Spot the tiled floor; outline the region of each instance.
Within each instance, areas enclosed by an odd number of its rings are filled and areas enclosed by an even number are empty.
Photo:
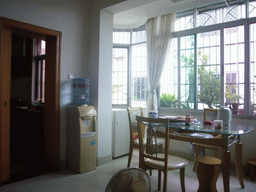
[[[0,188],[0,192],[67,192],[75,192],[86,191],[90,192],[105,191],[108,182],[115,173],[127,166],[127,161],[128,157],[126,156],[114,160],[110,163],[99,166],[95,170],[82,174],[78,174],[68,169],[36,177],[15,183],[6,185]],[[256,192],[256,181],[252,181],[247,178],[244,179],[245,189],[241,188],[237,179],[234,175],[232,169],[231,181],[230,186],[231,192]],[[198,182],[197,178],[196,173],[192,171],[192,161],[186,168],[185,178],[186,192],[192,192],[197,191],[198,187]],[[181,191],[180,187],[179,176],[179,171],[177,170],[168,172],[168,192],[176,192]],[[157,191],[157,172],[153,171],[151,178],[152,191]],[[217,182],[217,188],[219,192],[225,191],[223,189],[222,175],[220,174],[219,178]],[[135,157],[132,162],[132,167],[137,167],[138,165],[137,151],[135,151]]]

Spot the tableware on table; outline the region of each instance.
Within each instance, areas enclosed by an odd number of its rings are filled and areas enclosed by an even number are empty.
[[[185,123],[186,125],[190,125],[191,121],[191,115],[189,114],[185,116]]]
[[[221,120],[214,120],[214,126],[216,131],[219,131],[223,129],[223,121]]]
[[[186,120],[185,116],[161,116],[161,118],[165,118],[169,119],[169,122],[172,123],[176,123],[180,122],[185,123],[186,121]],[[197,122],[197,119],[194,117],[190,117],[190,122],[192,123]]]
[[[158,118],[158,111],[154,110],[150,110],[149,113],[149,117],[152,118]]]
[[[230,108],[229,108],[225,106],[221,106],[219,110],[219,115],[218,119],[223,121],[223,130],[227,130],[226,131],[230,130],[231,120],[232,118],[232,114]]]

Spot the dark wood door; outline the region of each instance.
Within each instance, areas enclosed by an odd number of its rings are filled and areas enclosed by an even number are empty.
[[[60,169],[60,54],[61,32],[56,31],[32,25],[0,17],[0,90],[0,168],[1,182],[6,181],[10,178],[10,97],[11,89],[10,91],[11,73],[11,45],[12,29],[21,30],[31,34],[44,36],[46,40],[46,72],[45,87],[46,91],[45,96],[45,110],[44,125],[44,132],[45,136],[44,141],[45,156],[47,156],[48,165],[57,170]]]

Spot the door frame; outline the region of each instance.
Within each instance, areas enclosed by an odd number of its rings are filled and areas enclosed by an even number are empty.
[[[62,32],[41,27],[21,22],[2,17],[0,17],[0,184],[10,178],[10,98],[11,88],[10,90],[11,82],[11,46],[12,30],[20,30],[35,35],[39,35],[45,37],[46,43],[46,56],[45,89],[45,105],[44,130],[45,156],[50,167],[56,170],[60,170],[60,78],[60,52]]]

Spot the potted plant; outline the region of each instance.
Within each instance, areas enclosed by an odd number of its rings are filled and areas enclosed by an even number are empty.
[[[163,93],[160,98],[160,106],[163,107],[167,107],[176,108],[178,103],[178,101],[176,97],[174,96],[176,95],[172,95],[168,93]]]
[[[243,98],[241,96],[236,94],[236,88],[238,88],[234,85],[227,85],[226,88],[225,96],[226,98],[226,102],[231,105],[230,106],[231,110],[233,110],[237,112],[239,104],[239,100]],[[234,93],[231,93],[231,89],[234,90]]]

